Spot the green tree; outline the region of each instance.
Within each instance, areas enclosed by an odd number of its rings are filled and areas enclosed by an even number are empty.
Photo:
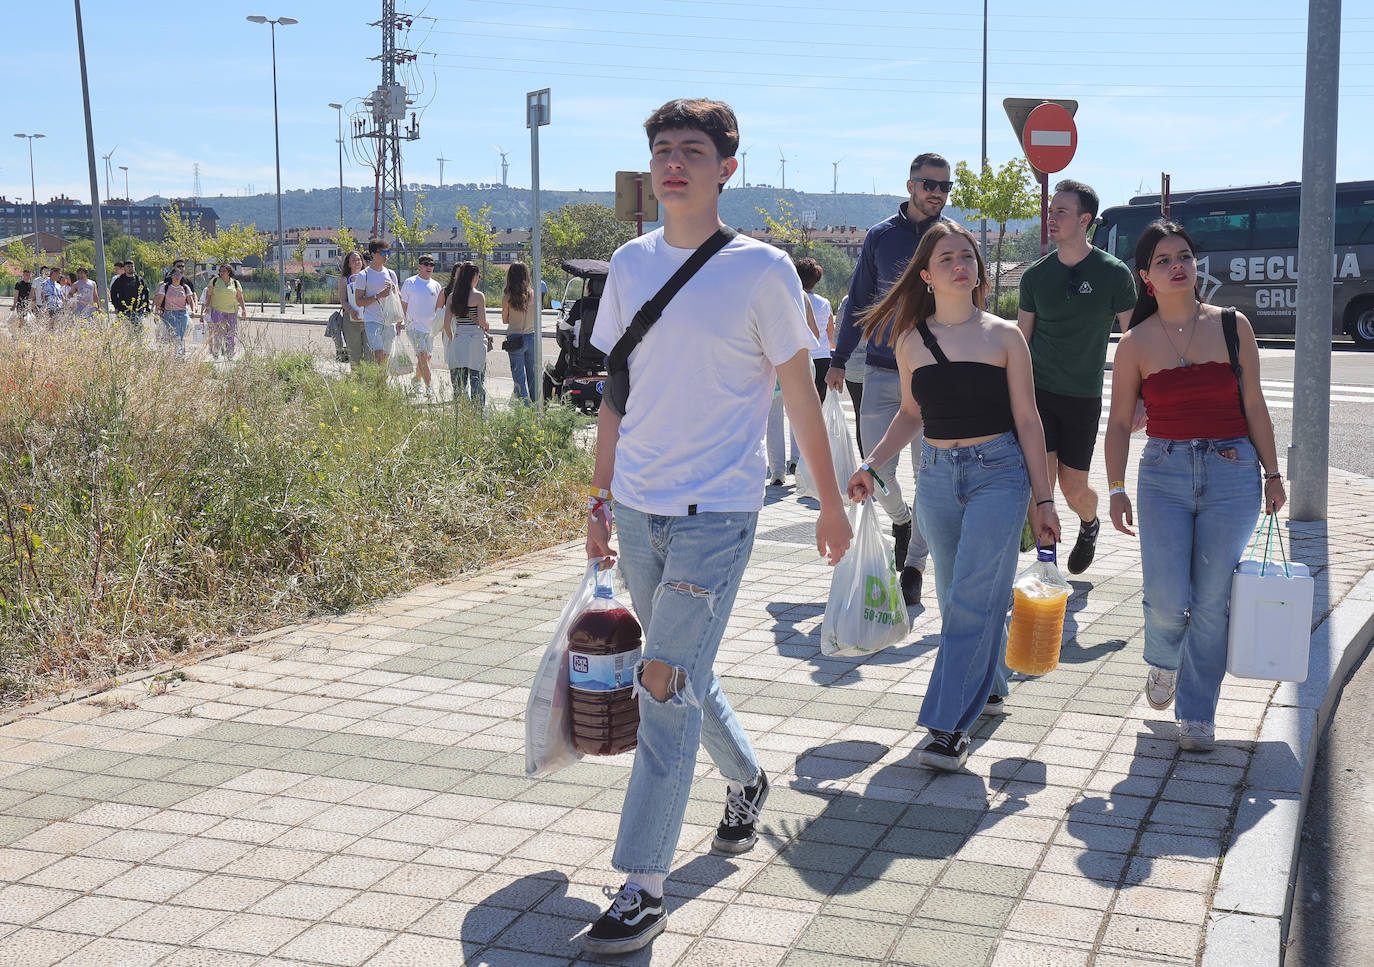
[[[459,205],[454,216],[462,227],[468,248],[475,257],[480,273],[483,277],[487,276],[491,258],[495,250],[495,234],[490,217],[491,205],[483,205],[475,214],[465,205]]]
[[[39,257],[35,249],[24,244],[21,239],[17,237],[8,243],[0,254],[6,261],[15,265],[21,270],[26,269],[36,273],[40,266]]]
[[[203,242],[202,253],[205,259],[216,264],[242,264],[245,259],[256,256],[260,257],[264,256],[270,244],[270,236],[257,230],[254,223],[245,226],[237,221],[228,226],[220,226],[215,234]]]
[[[340,265],[344,256],[352,251],[361,249],[360,244],[347,226],[341,225],[335,235],[334,240],[340,254]]]
[[[757,205],[756,210],[764,220],[765,226],[773,243],[787,250],[794,260],[805,257],[814,258],[822,267],[823,275],[815,290],[831,302],[836,309],[846,293],[856,264],[845,252],[826,242],[813,239],[810,229],[803,225],[796,216],[792,204],[786,200],[778,198],[776,215]]]
[[[427,213],[423,203],[426,194],[422,193],[415,198],[412,218],[408,223],[393,202],[390,215],[389,229],[394,238],[402,244],[404,254],[398,261],[398,268],[403,268],[408,264],[413,271],[421,250],[438,223],[423,224]]]
[[[815,259],[822,267],[823,275],[815,290],[830,301],[833,308],[837,309],[841,300],[847,295],[850,283],[855,267],[855,262],[842,250],[824,241],[808,242],[806,254]]]
[[[560,262],[570,259],[609,259],[616,249],[635,236],[631,223],[618,221],[612,208],[598,203],[578,203],[564,206],[545,216],[541,227],[541,272],[555,278],[561,276]]]
[[[204,252],[207,236],[201,227],[199,217],[193,219],[182,214],[178,205],[174,204],[160,213],[164,223],[164,239],[157,249],[157,255],[163,266],[168,265],[177,258],[181,258],[192,264],[204,261]]]
[[[999,239],[995,255],[997,266],[994,281],[994,306],[1000,297],[1000,281],[1006,225],[1009,221],[1030,218],[1039,213],[1039,195],[1028,162],[1020,158],[1013,158],[996,171],[986,162],[976,178],[966,163],[961,161],[956,165],[955,186],[949,200],[951,204],[965,211],[970,218],[985,218],[998,225]]]
[[[756,210],[764,220],[766,230],[774,243],[798,257],[805,257],[809,252],[797,250],[808,248],[809,233],[796,217],[793,204],[779,197],[776,201],[778,209],[776,216],[762,207],[756,206]]]

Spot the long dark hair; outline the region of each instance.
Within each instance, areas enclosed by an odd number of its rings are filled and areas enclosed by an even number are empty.
[[[985,264],[977,243],[967,229],[953,222],[937,221],[926,230],[910,262],[897,283],[890,288],[880,302],[863,312],[859,321],[866,337],[893,345],[901,335],[932,314],[935,309],[935,297],[919,274],[929,266],[933,251],[940,240],[950,235],[960,235],[969,242],[975,254],[977,265],[977,284],[972,293],[972,304],[980,309],[985,307],[989,285]]]
[[[477,276],[477,266],[470,262],[464,262],[454,268],[454,274],[450,280],[451,292],[450,307],[455,315],[466,316],[475,277]]]
[[[528,306],[533,293],[530,281],[528,268],[522,262],[517,262],[508,267],[504,295],[511,308],[523,312]]]
[[[1190,235],[1181,224],[1160,218],[1152,222],[1142,232],[1135,247],[1134,262],[1138,277],[1137,286],[1137,301],[1127,328],[1131,329],[1157,312],[1159,307],[1156,297],[1144,282],[1141,273],[1148,271],[1158,244],[1166,238],[1173,236],[1181,237],[1186,243],[1190,252],[1196,253],[1196,248]],[[1194,295],[1200,302],[1199,282],[1195,283]]]

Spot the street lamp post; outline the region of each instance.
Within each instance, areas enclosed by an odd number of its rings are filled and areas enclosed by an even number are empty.
[[[543,403],[542,305],[541,253],[540,238],[541,232],[538,137],[539,127],[550,123],[550,89],[545,89],[527,93],[526,113],[527,125],[531,133],[531,158],[532,174],[531,197],[533,211],[531,240],[533,297],[535,301],[534,358],[536,376],[535,383],[535,405]]]
[[[126,224],[128,240],[128,249],[126,254],[128,258],[132,259],[133,249],[132,220],[132,203],[129,186],[128,177],[128,166],[120,164],[119,168],[124,172],[125,184],[126,214]]]
[[[280,314],[284,316],[286,308],[284,260],[284,236],[282,220],[282,198],[280,164],[279,128],[277,84],[275,48],[275,25],[290,25],[298,23],[296,19],[288,17],[281,17],[274,19],[259,15],[253,15],[246,18],[249,22],[270,24],[271,38],[274,115],[274,143],[276,171],[277,219],[277,243],[279,276]]]
[[[343,173],[343,150],[342,127],[342,104],[332,102],[327,106],[336,109],[338,118],[338,136],[337,140],[339,165],[339,226],[342,230],[344,226],[344,196]]]
[[[15,133],[14,137],[28,139],[31,180],[31,193],[35,259],[38,259],[38,224],[36,194],[34,175],[34,164],[32,143],[34,139],[44,138],[45,134],[39,133],[29,134]],[[34,269],[37,271],[37,264]]]

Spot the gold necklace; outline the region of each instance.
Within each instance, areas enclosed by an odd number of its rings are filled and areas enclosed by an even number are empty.
[[[1186,367],[1191,365],[1186,358],[1187,351],[1190,347],[1197,330],[1197,323],[1200,316],[1202,303],[1198,301],[1191,323],[1192,327],[1187,341],[1180,352],[1168,331],[1169,326],[1164,323],[1162,316],[1156,313],[1156,317],[1160,323],[1163,332],[1172,349],[1177,353],[1178,362],[1180,367]],[[1183,327],[1179,325],[1178,331],[1181,335]]]

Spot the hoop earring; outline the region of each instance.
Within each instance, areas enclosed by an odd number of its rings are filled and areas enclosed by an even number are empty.
[[[927,286],[927,292],[933,294],[933,287],[932,285],[928,283]]]
[[[1154,289],[1153,284],[1147,281],[1145,286],[1147,294],[1151,297],[1154,297],[1155,293]]]

